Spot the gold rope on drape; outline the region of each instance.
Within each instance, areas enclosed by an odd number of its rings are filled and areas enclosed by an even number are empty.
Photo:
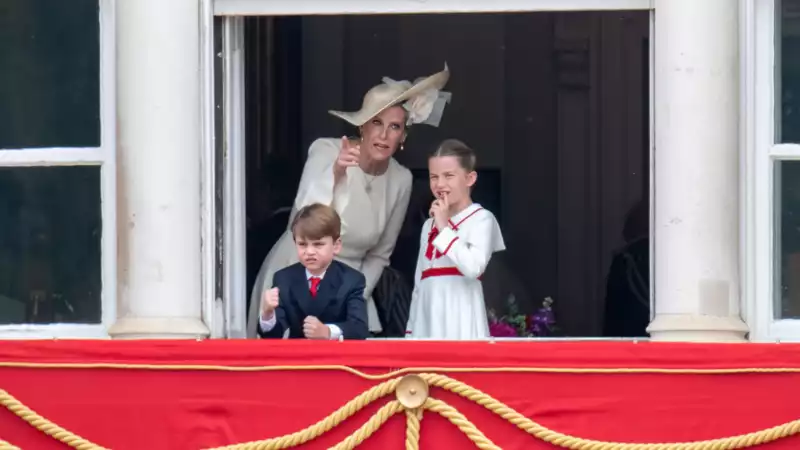
[[[428,411],[441,415],[457,427],[480,449],[500,449],[460,412],[450,405],[429,395],[429,386],[446,390],[478,404],[522,430],[533,438],[567,449],[576,450],[724,450],[741,449],[763,444],[800,433],[800,420],[795,420],[770,428],[746,434],[703,441],[664,443],[627,443],[598,441],[572,436],[549,429],[526,417],[487,394],[447,375],[435,373],[418,373],[422,368],[410,368],[379,375],[370,375],[345,366],[275,366],[253,367],[180,365],[163,365],[59,363],[51,364],[0,362],[0,367],[73,368],[105,368],[151,370],[216,370],[239,371],[264,370],[268,371],[319,370],[343,370],[368,379],[381,379],[386,380],[357,396],[322,420],[304,429],[288,435],[257,441],[231,445],[209,450],[274,450],[287,449],[312,441],[346,420],[368,405],[393,393],[397,398],[389,401],[357,430],[332,448],[336,450],[352,449],[361,444],[395,414],[404,413],[406,417],[405,445],[407,450],[418,450],[423,412]],[[690,369],[621,369],[542,368],[442,369],[447,372],[535,372],[566,373],[647,373],[692,374],[772,373],[799,373],[800,369],[792,368]],[[81,450],[99,450],[104,448],[61,427],[38,414],[5,391],[0,388],[0,404],[38,430],[71,447]],[[0,450],[18,449],[13,444],[0,439]]]

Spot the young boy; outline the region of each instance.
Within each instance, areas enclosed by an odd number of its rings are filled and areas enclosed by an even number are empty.
[[[366,303],[363,297],[366,279],[362,273],[332,258],[341,250],[341,219],[333,208],[320,204],[312,204],[301,209],[294,218],[291,227],[299,262],[276,272],[273,278],[273,288],[263,293],[260,311],[258,333],[261,337],[280,338],[288,331],[289,338],[328,339],[366,339],[368,332]]]

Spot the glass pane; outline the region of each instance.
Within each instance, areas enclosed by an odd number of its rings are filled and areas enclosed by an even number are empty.
[[[776,55],[780,63],[779,82],[781,97],[781,105],[779,129],[779,142],[800,143],[800,0],[782,0],[777,3],[781,6],[778,10],[779,18],[778,29],[780,30],[779,43],[780,54]]]
[[[0,324],[68,322],[73,323],[100,323],[101,271],[100,243],[101,237],[100,166],[75,166],[71,167],[32,167],[0,168]]]
[[[63,1],[41,0],[1,0],[0,5],[0,59],[2,66],[0,73],[0,148],[61,147],[98,147],[100,142],[99,69],[99,17],[98,0],[75,0]]]

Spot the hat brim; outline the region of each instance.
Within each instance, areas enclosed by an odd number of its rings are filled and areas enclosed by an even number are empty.
[[[445,86],[449,79],[450,73],[446,63],[444,70],[435,74],[425,78],[414,84],[408,89],[376,108],[364,109],[353,112],[347,112],[330,110],[329,113],[348,122],[357,127],[361,126],[371,119],[387,109],[398,104],[406,101],[430,89],[435,89],[440,90]]]

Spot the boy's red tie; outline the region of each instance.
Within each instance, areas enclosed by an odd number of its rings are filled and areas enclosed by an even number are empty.
[[[316,297],[318,291],[318,287],[321,280],[319,277],[312,277],[309,279],[310,283],[310,292],[312,296],[312,297]]]

